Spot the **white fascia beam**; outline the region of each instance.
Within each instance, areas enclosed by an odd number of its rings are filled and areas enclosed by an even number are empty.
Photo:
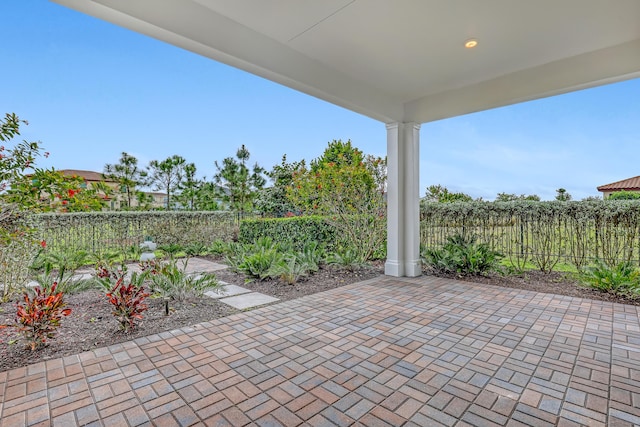
[[[630,79],[640,77],[640,39],[615,46],[583,54],[509,74],[473,85],[424,97],[405,104],[405,120],[423,123],[532,100]]]
[[[259,76],[383,122],[401,121],[404,108],[401,101],[369,85],[326,66],[279,42],[263,35],[207,8],[196,2],[188,0],[139,0],[133,1],[111,0],[51,0],[57,3],[193,52]]]

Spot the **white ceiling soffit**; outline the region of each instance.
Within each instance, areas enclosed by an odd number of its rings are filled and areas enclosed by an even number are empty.
[[[250,0],[52,0],[59,3],[247,71],[382,121],[425,122],[599,85],[640,76],[640,0]],[[474,37],[480,42],[475,49],[465,49],[463,43]]]

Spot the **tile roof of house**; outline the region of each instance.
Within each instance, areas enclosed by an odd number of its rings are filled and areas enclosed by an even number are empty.
[[[61,174],[62,173],[66,176],[70,177],[75,175],[83,178],[88,181],[93,181],[100,182],[98,181],[114,182],[111,180],[104,178],[102,173],[92,171],[82,170],[64,169],[66,170],[60,170]]]
[[[605,191],[636,190],[640,190],[640,176],[630,178],[596,187],[598,191]]]

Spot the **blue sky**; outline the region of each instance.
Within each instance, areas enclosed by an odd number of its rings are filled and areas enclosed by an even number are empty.
[[[2,9],[0,85],[0,114],[14,112],[31,123],[22,131],[22,139],[40,141],[52,156],[39,162],[39,166],[101,171],[106,163],[117,163],[122,150],[137,157],[142,165],[177,154],[196,164],[200,176],[211,177],[215,172],[214,161],[233,155],[242,143],[251,151],[251,159],[269,170],[286,153],[289,160],[316,159],[332,139],[348,139],[368,154],[385,155],[386,133],[384,124],[263,79],[44,0],[4,0]],[[492,201],[498,192],[536,194],[552,200],[558,187],[566,188],[576,199],[597,195],[597,186],[640,174],[640,78],[624,82],[426,124],[421,127],[421,195],[430,184],[438,184]]]

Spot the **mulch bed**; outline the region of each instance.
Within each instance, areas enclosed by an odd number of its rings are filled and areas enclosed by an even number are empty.
[[[35,351],[26,350],[19,334],[12,328],[0,329],[0,372],[10,369],[46,360],[75,354],[141,337],[196,324],[237,313],[237,310],[214,299],[200,298],[179,302],[171,302],[170,316],[164,316],[164,301],[151,298],[147,300],[149,308],[144,314],[144,320],[133,333],[126,334],[119,330],[119,326],[111,313],[111,307],[103,293],[91,290],[67,296],[66,300],[72,311],[71,315],[63,319],[57,335],[47,346]],[[283,301],[289,300],[377,277],[383,273],[382,263],[350,271],[332,267],[325,267],[309,278],[294,285],[287,285],[275,280],[255,281],[247,282],[245,276],[225,270],[216,272],[217,277],[223,281],[276,297]],[[450,278],[506,287],[628,304],[640,305],[640,301],[603,293],[580,286],[571,276],[560,273],[529,272],[518,276],[503,276],[496,274],[480,277],[441,276]],[[0,324],[12,324],[15,317],[15,302],[0,304]]]

